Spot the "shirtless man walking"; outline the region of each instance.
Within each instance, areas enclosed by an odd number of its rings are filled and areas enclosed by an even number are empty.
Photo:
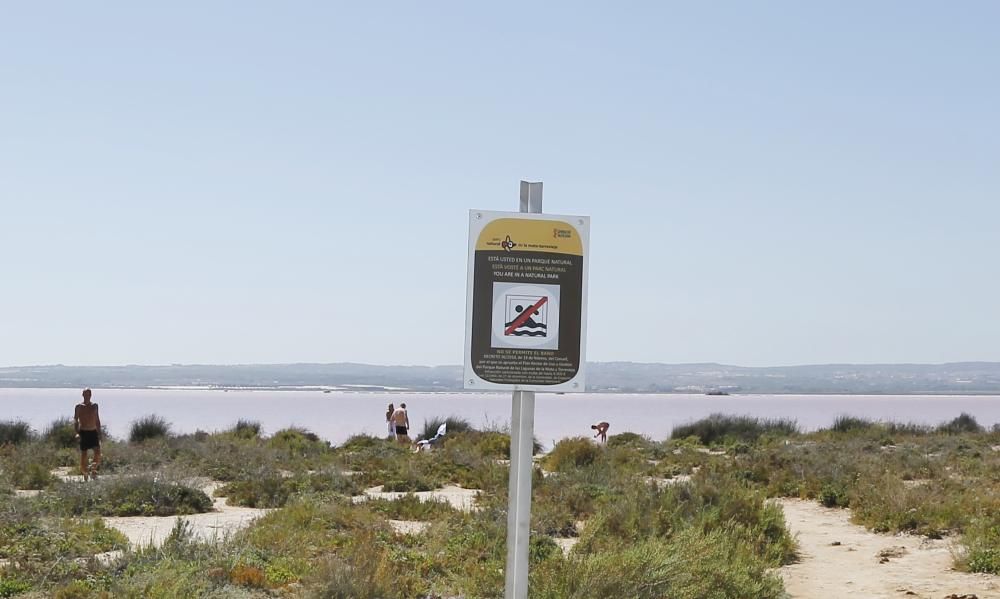
[[[101,460],[101,449],[100,444],[101,426],[98,408],[98,404],[91,402],[92,391],[88,388],[82,392],[83,402],[76,405],[74,415],[74,428],[78,439],[81,453],[80,468],[85,481],[90,477],[96,477]],[[87,451],[93,449],[93,463],[88,469],[88,460]]]
[[[399,408],[395,409],[391,416],[391,420],[395,430],[396,440],[402,444],[408,444],[410,441],[408,434],[410,426],[405,403],[401,403]]]

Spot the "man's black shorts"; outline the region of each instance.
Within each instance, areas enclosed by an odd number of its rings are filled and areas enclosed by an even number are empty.
[[[100,440],[97,430],[81,430],[79,433],[79,445],[81,451],[100,448]]]
[[[398,425],[395,427],[395,431],[397,435],[407,435],[407,427]]]

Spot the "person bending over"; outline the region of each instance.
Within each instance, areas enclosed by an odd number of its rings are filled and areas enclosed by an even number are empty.
[[[599,438],[600,441],[606,443],[607,439],[607,431],[609,428],[609,422],[601,422],[595,425],[591,425],[591,429],[596,430],[595,438]]]

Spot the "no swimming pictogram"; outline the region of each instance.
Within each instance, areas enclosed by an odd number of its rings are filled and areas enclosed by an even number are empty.
[[[504,336],[547,337],[547,306],[548,296],[538,296],[508,295],[506,299],[506,318]]]
[[[560,287],[556,285],[521,285],[514,283],[493,283],[493,297],[491,346],[497,348],[520,348],[555,349],[559,348],[560,328],[559,324],[560,296]]]

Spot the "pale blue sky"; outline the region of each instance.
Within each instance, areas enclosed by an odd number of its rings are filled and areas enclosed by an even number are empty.
[[[0,365],[348,361],[394,364],[457,364],[462,362],[468,209],[515,210],[520,178],[545,181],[545,212],[592,216],[589,359],[772,365],[832,362],[931,362],[1000,359],[1000,4],[994,2],[384,3],[167,2],[7,3],[0,17]]]

